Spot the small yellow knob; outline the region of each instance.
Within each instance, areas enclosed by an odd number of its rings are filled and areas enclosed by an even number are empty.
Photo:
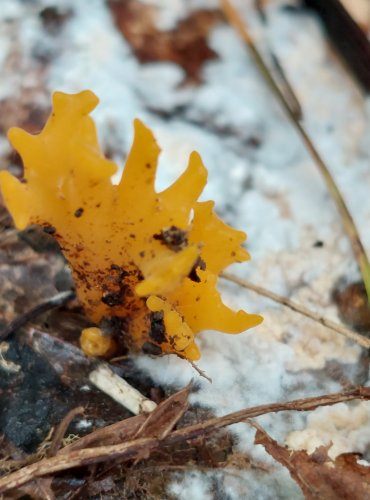
[[[91,327],[83,330],[80,337],[80,344],[82,349],[86,355],[96,357],[108,357],[112,355],[115,351],[117,347],[114,339],[109,336],[103,334],[102,330],[96,327]]]

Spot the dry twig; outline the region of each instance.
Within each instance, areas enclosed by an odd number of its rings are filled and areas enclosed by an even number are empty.
[[[281,104],[297,131],[300,135],[307,149],[325,180],[327,188],[336,204],[338,211],[340,214],[344,228],[351,243],[354,255],[358,263],[369,301],[370,301],[370,264],[356,225],[336,184],[327,166],[304,127],[297,118],[288,101],[278,85],[269,69],[255,44],[253,39],[246,25],[241,19],[238,13],[229,0],[220,0],[221,7],[226,17],[248,47],[257,67],[265,81]]]
[[[225,279],[245,288],[253,291],[258,294],[268,298],[289,308],[292,310],[301,314],[346,337],[347,338],[368,349],[370,348],[370,339],[367,338],[343,326],[328,319],[285,297],[279,295],[264,288],[229,273],[223,273],[221,276]]]
[[[211,418],[203,422],[182,428],[159,437],[147,437],[130,440],[118,444],[88,448],[66,452],[60,451],[56,456],[41,460],[0,479],[0,494],[19,487],[39,477],[76,467],[117,459],[122,461],[133,460],[143,457],[147,457],[154,451],[163,446],[168,446],[202,437],[232,424],[265,414],[286,411],[306,411],[313,410],[319,407],[357,399],[370,400],[370,388],[360,386],[351,390],[327,395],[296,400],[284,403],[268,404],[242,410],[220,417]]]
[[[63,439],[68,428],[72,421],[76,416],[84,413],[84,407],[80,406],[75,408],[68,412],[61,422],[58,426],[54,433],[52,443],[46,455],[50,457],[56,455],[56,454],[61,446]]]
[[[205,378],[208,382],[212,383],[212,379],[207,375],[205,371],[201,369],[193,362],[189,360],[188,361],[189,363],[192,367],[201,377]]]

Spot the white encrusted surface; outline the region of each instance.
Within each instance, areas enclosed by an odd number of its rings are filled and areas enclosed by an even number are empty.
[[[206,63],[203,69],[203,84],[191,87],[178,86],[184,76],[182,68],[170,63],[139,64],[128,45],[116,29],[103,0],[90,0],[88,10],[84,0],[64,0],[25,2],[18,0],[2,0],[0,12],[0,98],[4,99],[40,87],[47,90],[35,93],[41,104],[53,90],[75,92],[89,87],[101,98],[101,104],[94,113],[104,147],[113,149],[117,161],[122,164],[132,138],[132,121],[137,115],[153,128],[163,152],[160,162],[158,187],[164,187],[183,170],[191,149],[199,151],[209,171],[209,182],[203,197],[215,199],[216,206],[227,222],[247,232],[252,261],[232,268],[236,273],[335,319],[336,310],[331,300],[331,290],[339,278],[354,280],[359,274],[334,205],[317,170],[297,135],[261,79],[249,55],[231,28],[223,24],[213,30],[209,42],[220,58]],[[253,405],[320,394],[342,389],[341,379],[331,374],[328,363],[336,363],[346,381],[366,383],[366,376],[358,369],[362,350],[338,335],[233,285],[221,283],[225,301],[234,307],[262,313],[266,319],[260,327],[237,336],[206,332],[199,337],[203,357],[198,365],[214,380],[212,385],[199,377],[185,362],[173,357],[157,359],[140,356],[136,363],[162,385],[182,387],[193,377],[201,389],[192,395],[192,401],[210,408],[218,415]],[[283,1],[267,2],[268,26],[262,26],[250,0],[237,3],[265,54],[271,47],[278,56],[301,102],[306,126],[327,162],[354,215],[366,247],[370,249],[369,154],[366,138],[369,128],[368,104],[330,51],[318,22],[311,14],[283,10]],[[274,437],[294,447],[308,447],[312,435],[317,445],[332,440],[339,451],[367,451],[370,437],[364,430],[370,423],[369,404],[361,403],[320,410],[309,415],[269,415],[258,420]],[[272,471],[240,473],[239,478],[222,473],[186,474],[171,489],[180,498],[210,498],[212,481],[217,480],[229,498],[300,498],[300,493],[285,470],[274,463]],[[217,7],[217,1],[146,1],[160,6],[157,23],[165,29],[171,28],[192,9]],[[42,32],[37,13],[46,4],[73,9],[73,14],[58,35],[53,37]],[[254,458],[273,464],[261,448],[253,445],[254,431],[242,424],[234,427],[240,450],[245,450]],[[51,62],[41,73],[34,52],[51,55]],[[165,111],[170,117],[165,119],[149,110],[154,108]],[[317,239],[325,243],[322,248],[313,247]],[[15,57],[15,46],[22,52],[20,59]],[[329,429],[323,423],[328,419],[334,420]],[[1,141],[1,151],[8,149]]]

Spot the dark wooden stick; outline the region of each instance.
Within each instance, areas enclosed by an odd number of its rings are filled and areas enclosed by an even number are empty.
[[[49,299],[41,303],[36,306],[15,319],[4,328],[0,333],[0,341],[4,340],[20,328],[43,313],[51,309],[64,305],[70,301],[75,298],[75,293],[71,291],[66,291],[60,293]]]
[[[304,4],[315,11],[319,16],[323,22],[327,33],[332,43],[345,61],[352,73],[360,83],[366,92],[370,93],[370,43],[363,31],[353,19],[339,0],[303,0]]]

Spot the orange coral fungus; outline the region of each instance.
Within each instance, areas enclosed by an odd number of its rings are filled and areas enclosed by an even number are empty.
[[[170,186],[158,194],[154,188],[157,160],[160,151],[151,131],[138,120],[134,121],[135,137],[120,182],[115,186],[110,179],[117,169],[116,165],[101,154],[94,123],[88,115],[97,105],[98,99],[91,91],[72,95],[56,92],[53,97],[53,111],[42,132],[33,136],[18,128],[9,130],[9,139],[24,161],[24,182],[20,181],[7,172],[0,172],[0,184],[5,201],[19,230],[32,223],[41,225],[56,238],[72,270],[78,296],[89,318],[99,326],[82,332],[81,345],[89,355],[107,355],[115,344],[154,354],[173,353],[192,361],[201,356],[193,338],[202,329],[213,329],[231,333],[238,333],[261,322],[261,317],[241,311],[235,312],[224,305],[216,288],[218,275],[229,264],[249,259],[248,253],[240,246],[246,235],[225,225],[213,212],[213,201],[197,202],[206,183],[207,172],[198,153],[192,152],[186,171]]]

